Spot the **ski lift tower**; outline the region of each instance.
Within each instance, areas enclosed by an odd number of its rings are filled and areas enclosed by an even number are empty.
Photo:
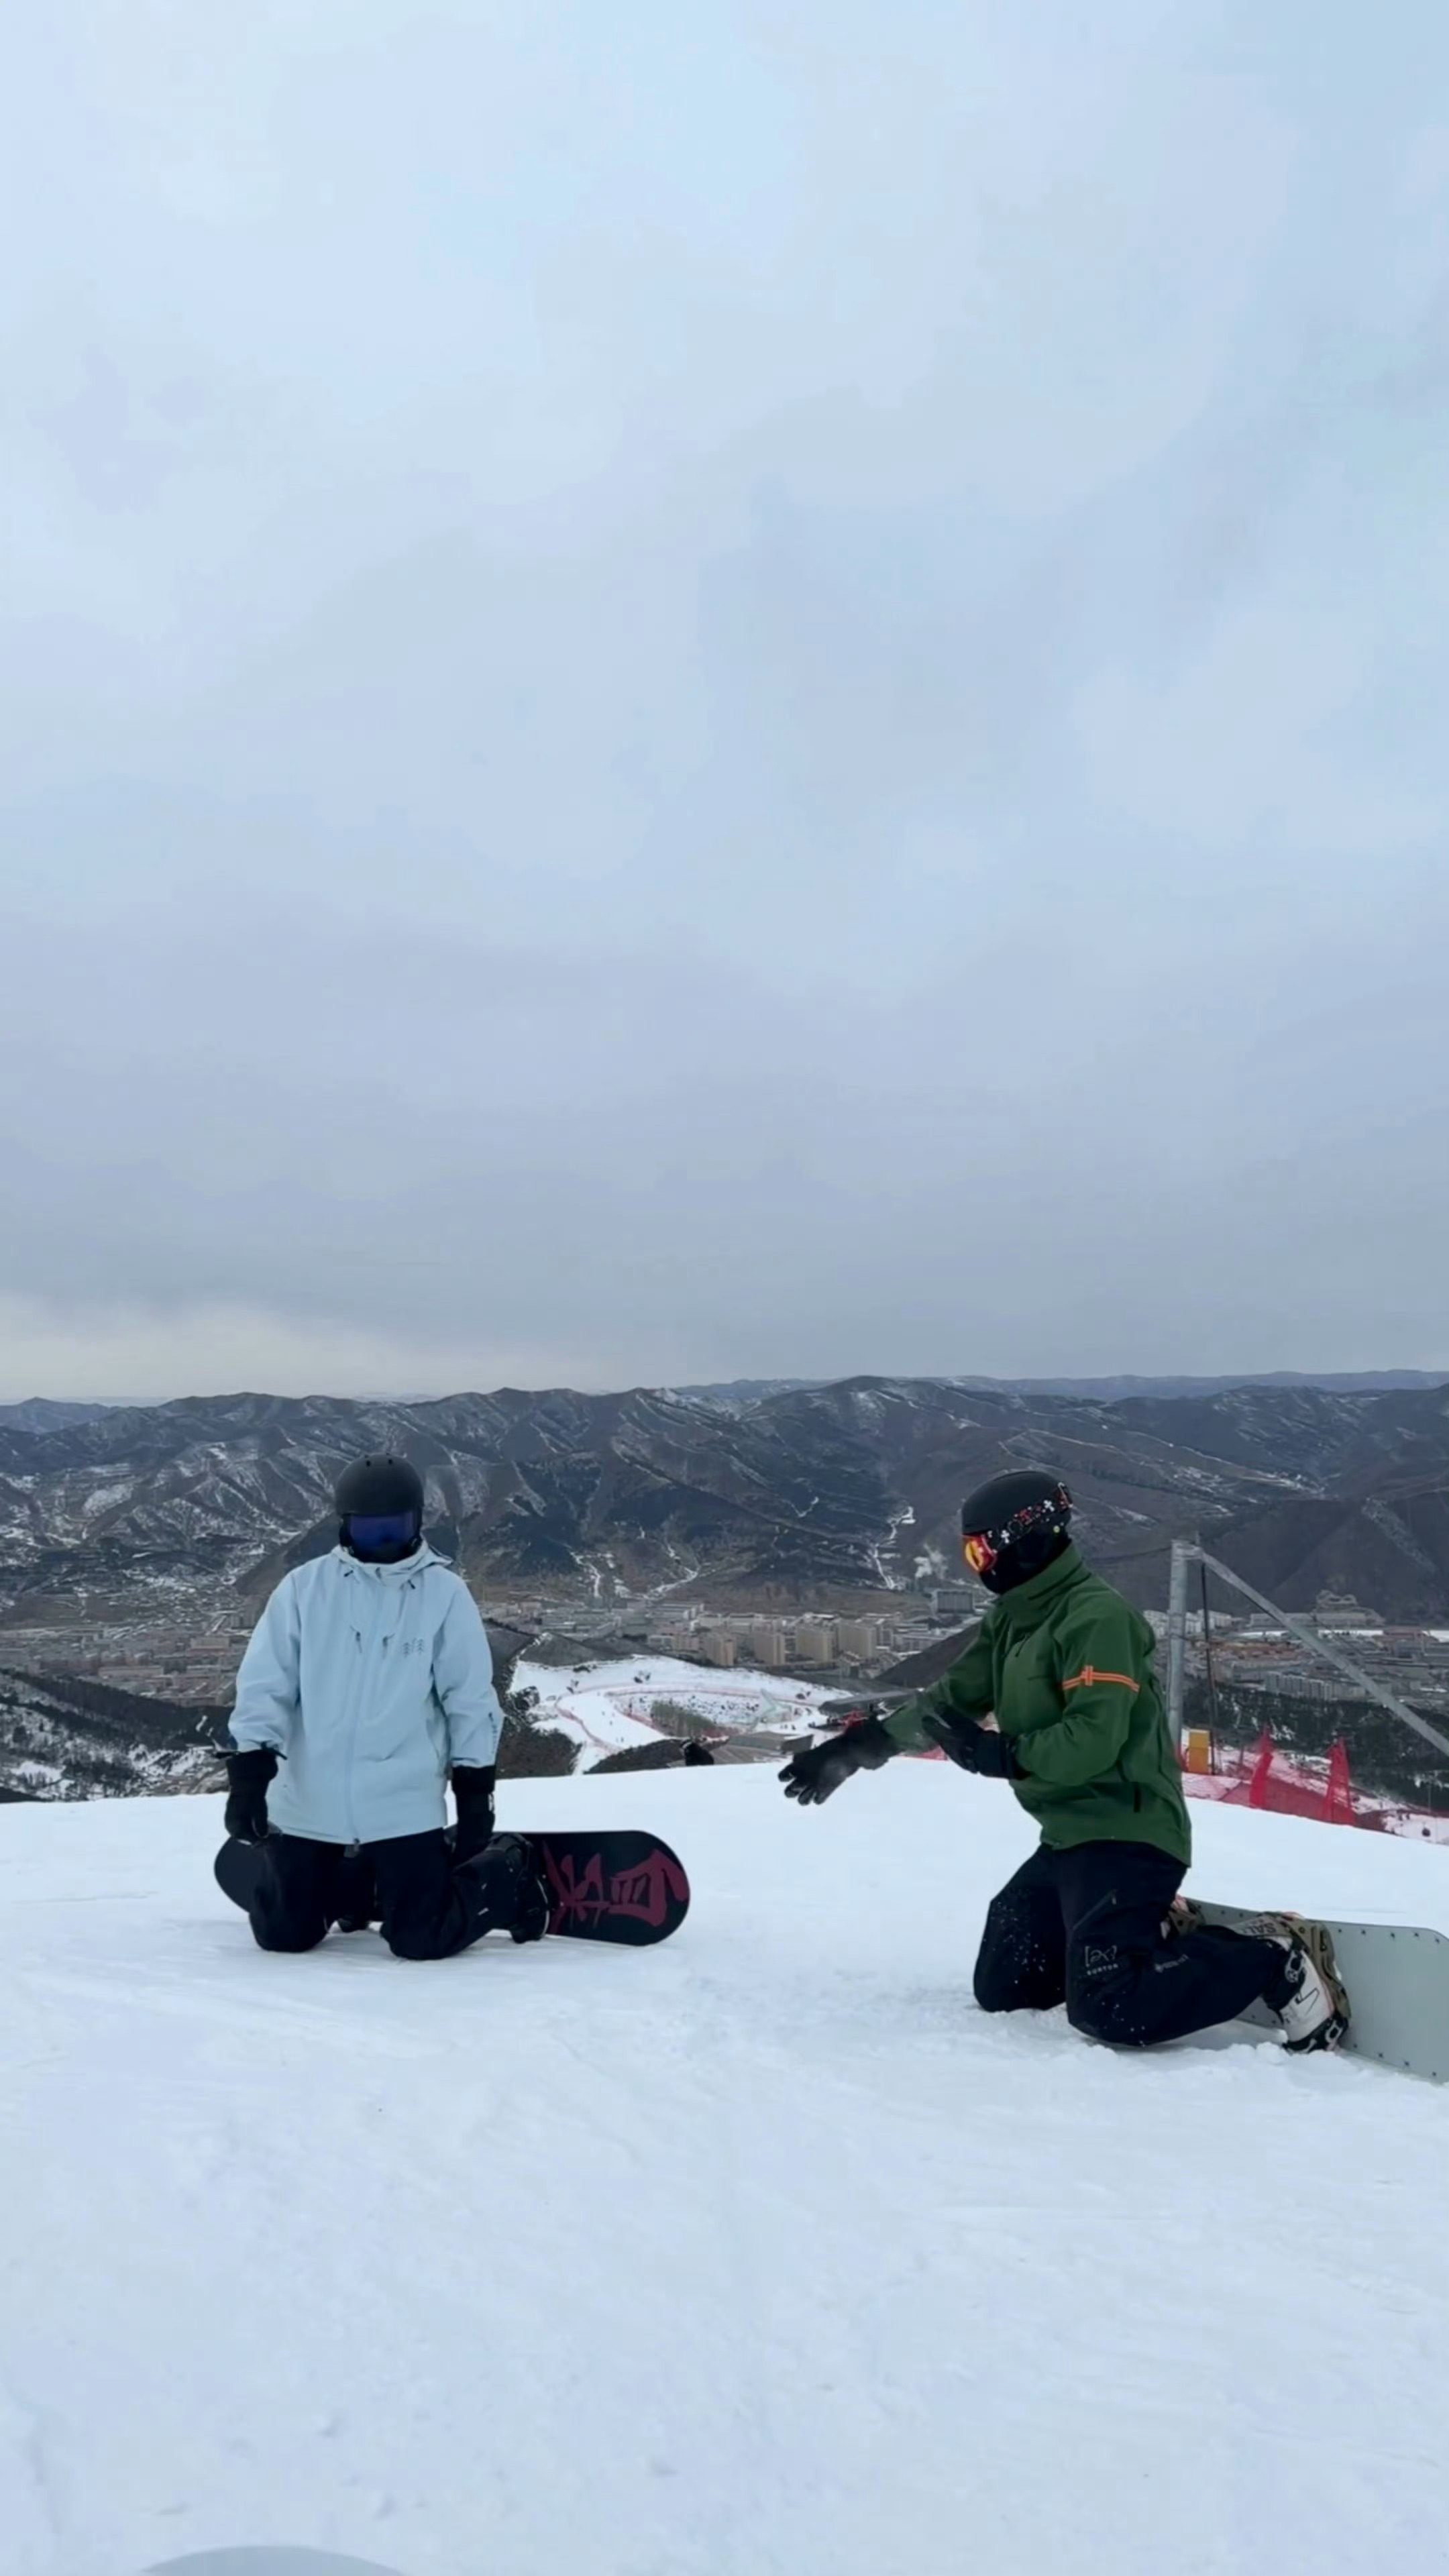
[[[1358,1691],[1382,1705],[1401,1722],[1442,1753],[1449,1754],[1449,1737],[1366,1671],[1338,1646],[1294,1614],[1284,1611],[1267,1596],[1196,1542],[1174,1539],[1171,1550],[1168,1617],[1168,1720],[1174,1746],[1181,1750],[1183,1735],[1188,1569],[1193,1563],[1250,1601],[1321,1660],[1352,1681]]]

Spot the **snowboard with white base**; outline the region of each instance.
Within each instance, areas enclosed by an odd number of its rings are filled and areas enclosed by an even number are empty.
[[[1449,2082],[1449,1936],[1424,1927],[1319,1919],[1332,1937],[1338,1972],[1348,1993],[1351,2018],[1340,2046],[1343,2053],[1360,2055],[1432,2082]],[[1252,1931],[1259,1911],[1205,1901],[1192,1897],[1191,1914],[1201,1923],[1239,1932]],[[1242,2020],[1277,2029],[1278,2016],[1261,2000],[1246,2008]]]

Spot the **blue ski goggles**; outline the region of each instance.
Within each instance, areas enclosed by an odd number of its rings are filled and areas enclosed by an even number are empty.
[[[358,1559],[375,1562],[396,1562],[415,1548],[421,1534],[421,1517],[415,1510],[395,1513],[370,1515],[349,1515],[343,1525],[344,1544]]]

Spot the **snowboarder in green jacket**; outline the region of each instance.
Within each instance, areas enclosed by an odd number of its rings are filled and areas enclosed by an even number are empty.
[[[1185,1926],[1174,1901],[1192,1854],[1188,1810],[1154,1669],[1155,1634],[1143,1616],[1086,1565],[1070,1539],[1071,1498],[1059,1477],[1034,1468],[993,1476],[962,1505],[963,1556],[993,1599],[976,1636],[942,1681],[883,1718],[871,1715],[795,1755],[780,1774],[788,1797],[819,1805],[856,1770],[878,1768],[899,1752],[934,1745],[978,1777],[1006,1781],[1041,1831],[1040,1847],[990,1903],[973,1981],[977,2004],[988,2012],[1066,2005],[1070,2022],[1087,2036],[1121,2045],[1153,2045],[1235,2017],[1261,1996],[1281,2018],[1288,2046],[1300,2050],[1336,2045],[1348,2010],[1328,1946],[1287,1917],[1263,1917],[1256,1936]]]

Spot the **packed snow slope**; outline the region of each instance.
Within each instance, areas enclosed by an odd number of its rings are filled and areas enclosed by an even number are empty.
[[[436,2576],[1019,2576],[1442,2576],[1447,2562],[1443,2392],[1449,2373],[1449,2094],[1358,2061],[1294,2060],[1243,2027],[1158,2054],[1116,2055],[1075,2038],[1060,2013],[989,2021],[973,2009],[968,1973],[986,1902],[1032,1839],[1008,1792],[938,1764],[900,1762],[803,1815],[755,1768],[505,1783],[503,1822],[652,1824],[688,1857],[695,1905],[677,1939],[651,1952],[498,1941],[436,1966],[396,1963],[370,1934],[294,1959],[263,1957],[209,1876],[220,1805],[198,1798],[0,1809],[0,2044],[6,2075],[0,2197],[0,2564],[6,2576],[123,2576],[189,2550],[290,2540]],[[1194,1815],[1201,1892],[1449,1926],[1442,1852],[1290,1819],[1203,1806]]]

